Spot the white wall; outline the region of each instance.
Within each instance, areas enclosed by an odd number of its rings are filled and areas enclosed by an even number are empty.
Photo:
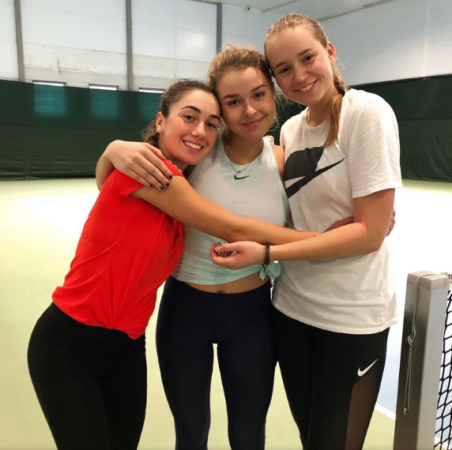
[[[242,8],[223,5],[223,12],[222,39],[223,49],[230,43],[237,45],[246,44],[251,44],[257,50],[263,52],[263,46],[265,37],[268,29],[280,16],[274,14],[251,10],[247,11]]]
[[[0,78],[7,79],[18,79],[17,53],[14,8],[13,0],[0,0]]]
[[[24,47],[24,57],[26,81],[43,80],[66,81],[68,85],[85,86],[89,83],[104,83],[124,86],[126,82],[126,49],[125,22],[125,8],[123,0],[22,0],[22,23]]]
[[[391,2],[326,21],[323,24],[337,49],[343,74],[348,84],[359,84],[390,80],[452,73],[452,0],[396,0]],[[126,63],[126,33],[125,0],[22,0],[22,21],[26,80],[62,80],[73,86],[87,86],[90,82],[118,85],[122,90],[127,88]],[[132,0],[134,65],[134,87],[165,88],[176,78],[185,77],[205,78],[209,63],[216,50],[216,5],[183,0]],[[241,44],[249,43],[262,52],[266,32],[279,15],[223,5],[223,49],[229,43]],[[0,0],[0,78],[18,79],[13,0]]]
[[[216,53],[216,6],[184,0],[132,0],[134,64],[135,86],[140,87],[167,87],[176,78],[205,78],[209,62]]]
[[[452,73],[452,0],[399,0],[322,22],[331,41],[336,47],[340,61],[339,66],[347,83],[352,85],[384,81],[428,76]]]
[[[69,85],[86,87],[90,83],[118,85],[120,89],[127,89],[126,25],[125,0],[22,0],[22,22],[26,81],[41,80],[64,81]],[[216,6],[184,0],[133,0],[132,4],[135,89],[142,87],[167,87],[175,78],[188,77],[204,78],[210,61],[216,53]],[[18,79],[13,0],[0,0],[0,78]]]

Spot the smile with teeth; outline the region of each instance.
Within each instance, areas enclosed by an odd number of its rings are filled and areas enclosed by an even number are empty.
[[[185,145],[186,145],[191,148],[195,150],[200,150],[204,147],[202,146],[188,141],[184,141]]]
[[[314,86],[315,82],[315,81],[311,83],[310,84],[296,90],[302,92],[306,92],[308,91]]]

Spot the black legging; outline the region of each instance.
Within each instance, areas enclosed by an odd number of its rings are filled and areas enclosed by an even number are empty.
[[[71,318],[52,304],[43,314],[37,323],[31,336],[28,352],[28,364],[32,381],[41,406],[59,450],[135,450],[138,446],[144,421],[146,404],[147,378],[144,335],[135,341],[121,331],[85,325]]]
[[[275,309],[273,314],[278,358],[285,389],[293,416],[298,427],[304,450],[358,450],[362,449],[377,398],[385,365],[387,340],[389,329],[374,334],[358,335],[331,332],[308,325],[288,317]]]
[[[270,283],[254,290],[238,294],[212,294],[200,291],[170,277],[166,284],[161,302],[157,326],[157,347],[162,378],[167,398],[175,420],[176,434],[176,450],[206,450],[210,423],[210,390],[213,362],[213,344],[218,343],[218,359],[227,406],[229,439],[232,450],[263,450],[265,441],[265,421],[272,394],[276,360],[271,325]]]

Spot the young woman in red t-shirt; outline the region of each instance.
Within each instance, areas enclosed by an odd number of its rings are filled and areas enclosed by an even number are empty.
[[[181,170],[200,161],[214,145],[220,124],[219,104],[210,87],[199,81],[183,80],[174,84],[163,94],[156,120],[149,126],[147,140],[160,148],[166,159],[164,163],[172,179],[172,188],[164,192],[149,188],[117,171],[113,172],[105,183],[84,227],[75,256],[63,285],[55,290],[52,303],[38,321],[31,336],[28,353],[29,370],[35,390],[59,450],[131,450],[137,448],[145,416],[147,384],[145,350],[145,330],[154,309],[157,289],[176,267],[184,249],[182,222],[228,241],[249,240],[281,244],[311,237],[313,233],[296,231],[252,219],[239,217],[226,211],[197,194],[183,177]]]

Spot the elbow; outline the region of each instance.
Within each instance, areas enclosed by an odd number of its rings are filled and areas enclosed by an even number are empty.
[[[364,254],[369,254],[378,251],[381,247],[384,241],[385,236],[375,235],[369,235],[366,244],[366,248]]]

